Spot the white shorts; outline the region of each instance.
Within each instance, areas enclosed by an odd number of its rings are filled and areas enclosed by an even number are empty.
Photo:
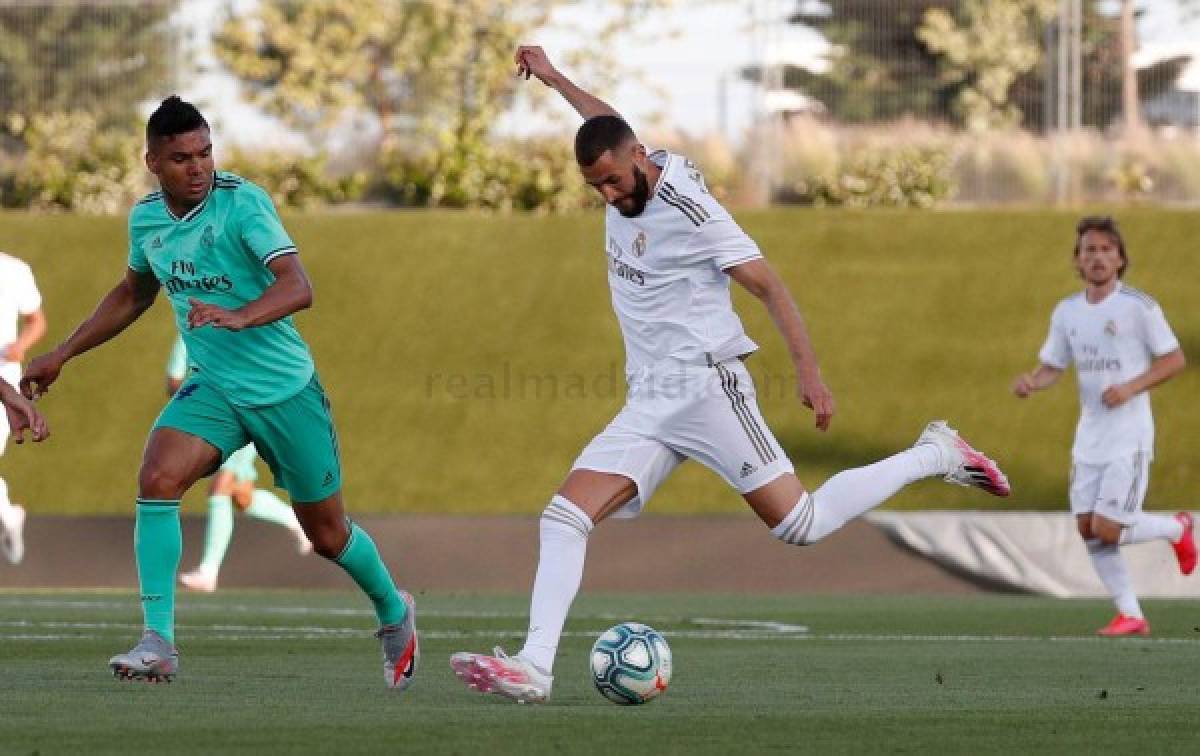
[[[1073,463],[1070,481],[1070,504],[1072,513],[1078,515],[1095,513],[1123,525],[1130,525],[1141,511],[1148,486],[1150,455],[1140,451],[1131,455],[1113,460],[1105,464]]]
[[[695,459],[716,472],[743,495],[795,469],[758,411],[754,382],[741,360],[735,359],[711,366],[668,361],[631,379],[626,404],[613,421],[583,449],[571,468],[618,474],[634,480],[638,494],[613,516],[637,517],[653,494],[675,468],[687,458]]]

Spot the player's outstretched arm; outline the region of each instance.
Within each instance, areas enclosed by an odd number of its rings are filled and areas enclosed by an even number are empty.
[[[102,299],[93,313],[79,325],[71,335],[53,350],[34,359],[28,365],[20,382],[21,392],[28,398],[35,398],[47,392],[67,361],[113,338],[138,319],[153,303],[160,287],[158,280],[150,273],[140,273],[128,268],[125,277]]]
[[[1012,391],[1019,398],[1027,398],[1034,392],[1046,389],[1055,383],[1063,373],[1062,369],[1041,363],[1037,368],[1031,371],[1018,375],[1012,384]]]
[[[206,325],[235,331],[268,324],[310,307],[313,301],[313,289],[297,254],[292,254],[273,259],[267,266],[276,279],[259,298],[236,310],[230,310],[192,298],[188,318],[189,328],[198,328]]]
[[[40,442],[49,436],[49,429],[45,419],[38,411],[32,402],[22,396],[5,381],[0,380],[0,402],[4,407],[11,434],[15,442],[19,444],[24,442],[26,430],[30,432],[33,441]]]
[[[619,113],[605,102],[577,86],[553,66],[545,52],[540,46],[522,45],[515,51],[514,60],[517,66],[517,75],[527,79],[532,75],[544,84],[558,92],[585,120],[600,115],[612,115],[620,117]]]
[[[1147,371],[1125,383],[1112,386],[1105,390],[1101,397],[1106,407],[1111,409],[1119,406],[1143,391],[1147,391],[1163,383],[1181,372],[1186,367],[1186,359],[1181,348],[1154,359]]]
[[[801,313],[786,285],[765,259],[759,258],[727,269],[729,275],[764,304],[787,345],[796,371],[800,398],[806,406],[814,410],[817,428],[824,431],[828,429],[835,411],[835,404],[832,394],[823,381],[813,346]]]

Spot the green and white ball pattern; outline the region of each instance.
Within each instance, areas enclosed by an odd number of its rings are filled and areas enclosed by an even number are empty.
[[[635,622],[624,622],[609,629],[598,638],[591,651],[590,662],[593,682],[600,693],[612,702],[623,705],[641,704],[650,701],[666,690],[672,674],[672,658],[670,648],[662,635],[649,626]]]

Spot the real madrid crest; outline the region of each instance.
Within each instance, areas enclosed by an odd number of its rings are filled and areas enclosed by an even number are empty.
[[[632,244],[632,250],[634,255],[639,258],[645,255],[647,244],[647,240],[645,232],[639,230],[639,231]]]
[[[1110,320],[1105,323],[1104,331],[1108,336],[1112,337],[1117,335],[1117,326],[1114,320]]]
[[[215,239],[212,226],[209,225],[205,227],[201,240],[201,244],[206,247],[214,247]]]

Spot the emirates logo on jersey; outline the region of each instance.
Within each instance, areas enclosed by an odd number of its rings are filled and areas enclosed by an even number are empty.
[[[640,258],[646,253],[647,245],[647,238],[644,231],[639,231],[632,245],[632,249],[634,256]]]
[[[1115,321],[1110,320],[1106,322],[1104,329],[1105,334],[1111,337],[1116,336],[1118,331]]]

